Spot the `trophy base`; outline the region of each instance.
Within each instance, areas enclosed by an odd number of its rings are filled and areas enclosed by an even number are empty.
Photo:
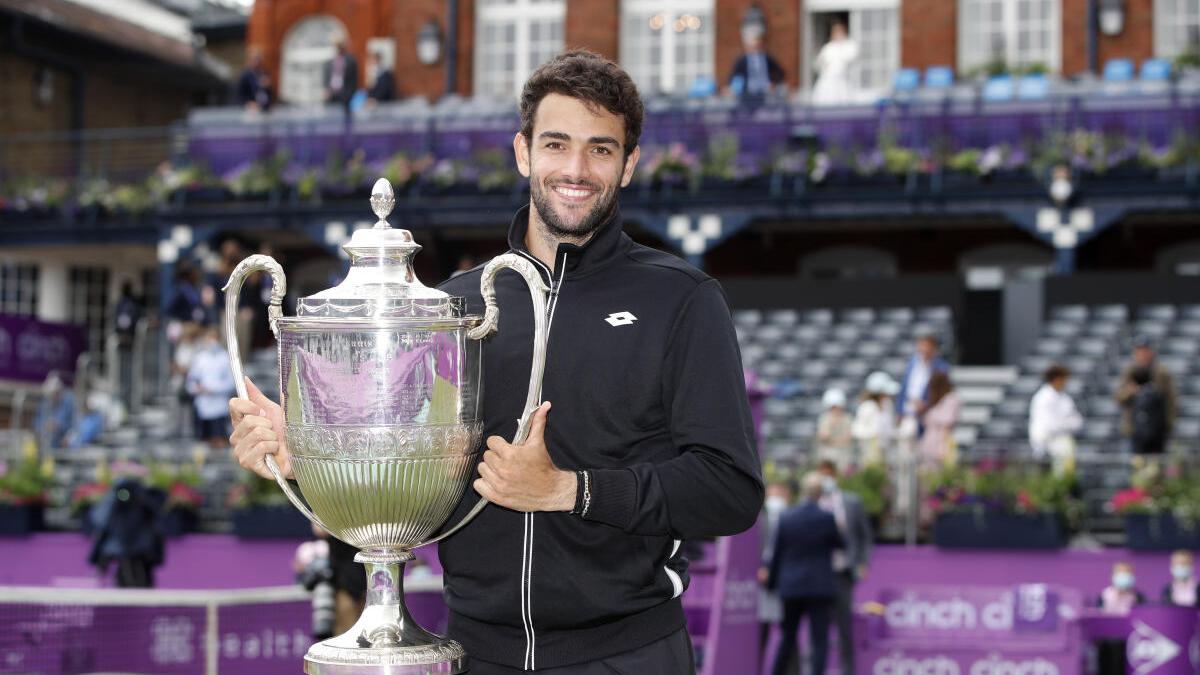
[[[367,577],[366,603],[362,614],[352,628],[344,634],[325,640],[310,647],[304,659],[304,672],[308,675],[456,675],[465,671],[467,663],[465,651],[458,642],[430,633],[418,625],[409,614],[403,600],[403,563],[413,559],[411,552],[404,550],[375,550],[359,552],[354,560],[365,565]]]

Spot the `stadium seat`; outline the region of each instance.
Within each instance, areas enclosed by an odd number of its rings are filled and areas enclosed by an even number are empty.
[[[989,78],[984,85],[982,93],[983,100],[987,102],[999,102],[1012,100],[1014,93],[1013,77],[1006,75],[1001,75]]]
[[[913,68],[902,68],[895,72],[893,80],[893,91],[898,93],[901,92],[911,92],[916,90],[920,83],[920,74],[918,70]]]
[[[767,323],[784,326],[795,326],[799,321],[800,316],[798,311],[793,309],[776,309],[772,310],[768,310],[765,317]]]
[[[933,322],[948,323],[952,320],[953,316],[951,308],[944,306],[929,306],[917,309],[917,317],[921,320],[927,322]]]
[[[1111,304],[1107,305],[1102,305],[1095,307],[1092,314],[1094,319],[1111,322],[1125,322],[1128,318],[1128,306],[1121,304]]]
[[[1049,80],[1045,75],[1039,74],[1032,74],[1023,76],[1018,80],[1016,96],[1021,100],[1043,100],[1047,98],[1049,93]]]
[[[1081,323],[1087,320],[1089,313],[1088,307],[1084,305],[1060,305],[1052,308],[1051,313],[1051,318],[1061,321],[1068,321]]]
[[[1144,81],[1165,81],[1170,79],[1172,71],[1171,63],[1169,60],[1161,58],[1146,59],[1142,64],[1140,72],[1140,79]]]
[[[1173,321],[1177,315],[1177,311],[1175,306],[1167,304],[1156,304],[1152,305],[1144,305],[1138,310],[1138,319],[1151,319],[1165,321]]]
[[[954,83],[954,74],[952,68],[945,66],[931,66],[926,69],[924,86],[927,88],[938,89],[950,88]]]
[[[1103,71],[1103,80],[1106,82],[1128,82],[1132,80],[1134,76],[1134,63],[1129,59],[1110,59],[1105,64]]]

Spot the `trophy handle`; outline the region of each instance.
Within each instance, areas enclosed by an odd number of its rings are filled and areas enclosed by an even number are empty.
[[[547,303],[549,290],[535,266],[527,259],[516,254],[508,253],[494,258],[486,264],[481,277],[481,294],[485,303],[485,314],[481,323],[466,334],[469,339],[483,340],[498,330],[499,313],[494,286],[495,277],[501,269],[508,268],[520,274],[524,279],[530,291],[533,307],[535,327],[533,345],[533,360],[524,411],[518,421],[518,425],[512,444],[523,443],[529,436],[533,414],[541,404],[542,383],[547,351],[548,331]],[[481,498],[456,525],[436,537],[416,545],[412,548],[435,543],[454,534],[478,515],[489,502],[486,498]]]
[[[226,342],[236,389],[240,398],[249,400],[240,354],[236,326],[240,291],[247,276],[260,270],[270,274],[272,281],[272,290],[268,307],[269,325],[274,336],[278,338],[278,321],[282,316],[281,302],[286,293],[286,281],[284,271],[277,261],[266,255],[256,254],[245,258],[236,266],[224,288],[225,296],[225,322]],[[328,527],[311,511],[291,488],[281,471],[273,455],[269,454],[264,457],[266,465],[287,498],[304,516],[327,531]]]

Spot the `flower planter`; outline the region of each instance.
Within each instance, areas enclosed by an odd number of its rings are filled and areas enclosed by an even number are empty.
[[[256,506],[235,510],[232,514],[233,533],[240,538],[265,538],[312,539],[312,525],[299,511],[289,504],[278,506]]]
[[[955,512],[939,514],[935,520],[933,528],[933,543],[940,548],[977,549],[1031,549],[1046,550],[1065,547],[1067,536],[1062,520],[1058,514],[1050,513],[1028,515],[985,512]]]
[[[19,536],[43,529],[44,523],[43,519],[44,507],[39,504],[0,504],[0,536]]]
[[[1179,522],[1172,514],[1166,513],[1149,514],[1144,512],[1124,515],[1124,525],[1127,548],[1134,550],[1145,550],[1168,551],[1183,549],[1200,550],[1200,522],[1189,526]]]
[[[165,511],[160,515],[159,524],[161,533],[166,537],[172,538],[196,531],[198,523],[198,516],[194,510],[179,508],[172,508]]]

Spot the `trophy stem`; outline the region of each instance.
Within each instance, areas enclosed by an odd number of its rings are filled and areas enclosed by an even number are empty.
[[[367,579],[365,608],[359,619],[348,632],[312,646],[305,658],[305,672],[309,675],[452,675],[465,670],[465,655],[458,643],[428,632],[415,622],[404,603],[403,588],[404,565],[415,558],[411,551],[403,549],[374,549],[358,552],[354,561],[364,564]]]

